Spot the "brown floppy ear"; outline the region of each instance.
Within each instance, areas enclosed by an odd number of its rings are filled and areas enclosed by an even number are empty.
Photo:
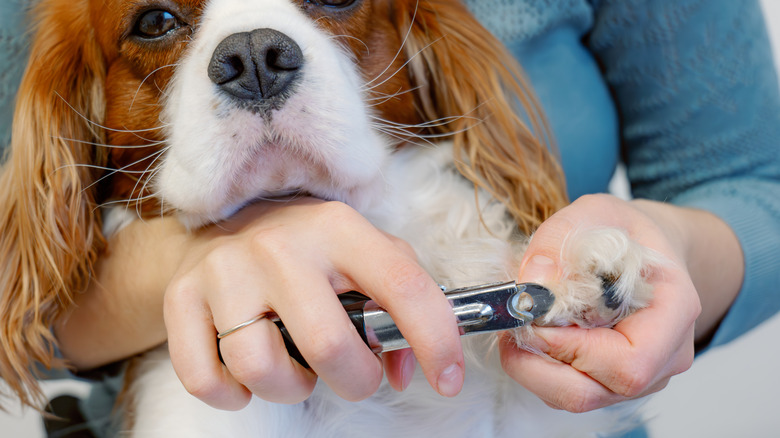
[[[2,231],[0,249],[0,375],[25,404],[33,405],[41,400],[42,395],[35,380],[35,369],[40,365],[49,368],[63,364],[54,358],[55,341],[51,331],[54,321],[71,302],[74,292],[82,290],[88,280],[97,253],[104,245],[91,181],[95,179],[94,170],[84,165],[101,165],[105,161],[95,144],[104,142],[96,124],[103,120],[104,61],[93,39],[86,2],[42,1],[35,10],[38,21],[29,63],[18,92],[12,132],[12,144],[0,178],[0,227]]]
[[[523,232],[530,234],[541,222],[568,202],[562,172],[548,145],[551,139],[539,107],[516,62],[497,39],[484,29],[461,3],[455,0],[405,0],[394,2],[398,32],[403,37],[408,32],[404,48],[413,85],[419,90],[416,97],[418,108],[425,120],[450,120],[439,133],[453,133],[456,164],[464,176],[505,204]],[[530,129],[521,117],[524,113],[530,122]],[[518,103],[524,112],[518,113]]]

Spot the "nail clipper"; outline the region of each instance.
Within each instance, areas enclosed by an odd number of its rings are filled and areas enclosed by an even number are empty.
[[[453,310],[457,320],[461,336],[507,330],[524,326],[545,315],[550,310],[555,298],[548,289],[540,285],[532,283],[518,283],[511,281],[448,290],[442,289]],[[343,307],[365,343],[375,353],[397,350],[410,347],[388,313],[367,297],[357,293],[341,295],[342,301],[356,301]],[[277,317],[271,318],[281,330],[288,353],[302,365],[309,368],[281,320]]]

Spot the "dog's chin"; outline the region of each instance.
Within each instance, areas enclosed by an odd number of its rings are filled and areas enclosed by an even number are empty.
[[[234,203],[223,206],[217,210],[209,212],[195,212],[183,210],[178,210],[176,213],[178,220],[190,231],[223,221],[234,215],[244,208],[250,205],[263,202],[280,203],[287,203],[305,197],[314,197],[311,193],[298,189],[291,189],[289,190],[264,194],[240,203]]]
[[[336,195],[337,191],[330,190],[315,192],[298,188],[285,190],[259,195],[242,203],[231,204],[213,212],[189,212],[182,210],[177,211],[177,216],[180,222],[189,230],[194,230],[212,224],[217,223],[229,218],[248,206],[259,203],[274,203],[283,204],[306,198],[314,198],[324,201],[332,201],[343,202],[359,210],[367,209],[377,201],[382,196],[368,196],[364,191],[360,191],[360,196],[345,197]]]

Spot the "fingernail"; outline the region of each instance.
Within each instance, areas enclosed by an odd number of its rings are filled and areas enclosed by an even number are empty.
[[[525,266],[519,279],[523,282],[530,282],[544,284],[549,280],[555,277],[557,273],[557,267],[554,261],[549,257],[542,255],[534,255]]]
[[[461,369],[457,364],[453,364],[445,369],[440,375],[437,381],[438,392],[442,395],[448,397],[452,397],[458,394],[462,388],[463,380],[463,373]]]
[[[401,373],[401,391],[405,390],[409,385],[414,374],[416,365],[415,364],[415,359],[414,355],[410,351],[403,360],[402,364]]]

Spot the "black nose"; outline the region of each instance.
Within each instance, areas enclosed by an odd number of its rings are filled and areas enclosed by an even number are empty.
[[[208,75],[212,82],[219,86],[221,90],[245,103],[260,105],[278,105],[288,96],[291,86],[296,80],[303,65],[303,54],[296,42],[286,35],[273,29],[257,29],[253,31],[234,34],[227,37],[216,47],[208,68]]]

